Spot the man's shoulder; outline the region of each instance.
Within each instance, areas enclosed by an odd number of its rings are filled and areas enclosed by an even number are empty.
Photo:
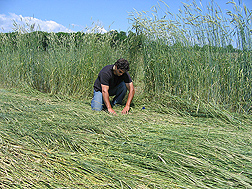
[[[108,65],[104,67],[103,67],[100,72],[99,74],[100,76],[105,75],[109,77],[112,75],[113,67],[113,65]]]
[[[113,65],[108,65],[104,67],[103,67],[101,71],[112,71],[113,69]]]

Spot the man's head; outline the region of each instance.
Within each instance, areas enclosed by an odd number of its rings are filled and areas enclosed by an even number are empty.
[[[122,58],[118,60],[117,60],[114,65],[118,68],[117,69],[123,70],[124,72],[129,71],[129,65],[128,61]]]

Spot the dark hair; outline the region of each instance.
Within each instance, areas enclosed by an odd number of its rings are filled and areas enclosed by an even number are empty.
[[[120,59],[118,59],[115,63],[114,65],[118,66],[117,67],[117,69],[120,69],[125,71],[129,71],[129,65],[128,61],[122,58]]]

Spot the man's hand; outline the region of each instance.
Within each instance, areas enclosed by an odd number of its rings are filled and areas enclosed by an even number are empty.
[[[130,109],[130,105],[135,93],[134,86],[133,87],[133,82],[129,83],[126,83],[126,86],[129,91],[128,98],[126,104],[126,105],[123,110],[122,113],[123,114],[128,114]]]
[[[101,84],[102,88],[102,91],[103,99],[107,108],[108,108],[109,113],[112,113],[113,115],[117,115],[115,111],[112,109],[109,99],[109,94],[108,89],[109,91],[109,86],[108,86]]]
[[[130,106],[125,106],[121,113],[124,114],[128,114],[130,109]]]
[[[109,113],[111,113],[115,115],[117,115],[115,111],[111,108],[108,108]]]

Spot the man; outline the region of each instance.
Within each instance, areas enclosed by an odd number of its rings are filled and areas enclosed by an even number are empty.
[[[127,60],[123,59],[118,59],[114,65],[108,65],[103,68],[102,69],[99,73],[97,78],[94,84],[94,94],[93,98],[91,102],[91,106],[93,110],[100,111],[106,106],[108,111],[113,114],[116,114],[112,107],[116,104],[122,104],[122,101],[126,94],[128,88],[129,91],[128,98],[125,106],[121,113],[124,114],[128,114],[130,107],[131,102],[134,96],[135,92],[132,80],[128,72],[129,68],[129,64]],[[109,98],[109,96],[115,96],[113,99],[112,103],[110,103]]]

